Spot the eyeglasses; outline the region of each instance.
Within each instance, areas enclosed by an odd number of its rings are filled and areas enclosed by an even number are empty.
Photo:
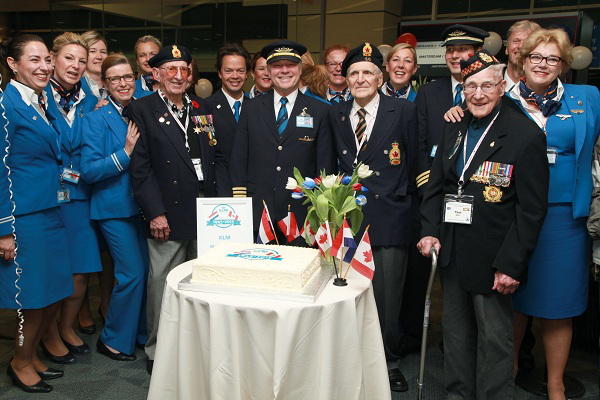
[[[135,78],[134,74],[128,74],[121,76],[116,76],[108,77],[105,79],[111,83],[111,84],[116,85],[120,83],[122,79],[123,80],[128,83],[134,82]]]
[[[332,62],[334,61],[325,63],[326,66],[333,69],[337,68],[339,65],[341,68],[342,62]]]
[[[539,64],[544,60],[545,60],[548,66],[555,66],[559,64],[562,60],[562,58],[561,57],[553,56],[544,57],[540,54],[536,53],[533,53],[528,55],[528,57],[531,63],[535,64]]]
[[[189,77],[190,71],[189,67],[185,66],[170,66],[168,67],[160,67],[159,69],[165,70],[166,72],[166,76],[168,77],[172,77],[176,76],[178,71],[182,72],[180,73],[183,78]]]
[[[498,85],[503,81],[500,81],[494,84],[492,83],[483,83],[483,84],[479,86],[474,84],[468,84],[464,86],[464,92],[468,94],[472,94],[476,92],[478,88],[481,88],[482,92],[487,93],[493,93],[497,85]]]

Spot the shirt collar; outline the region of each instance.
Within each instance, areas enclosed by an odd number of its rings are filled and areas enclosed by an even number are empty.
[[[26,85],[14,79],[13,78],[10,82],[18,91],[20,94],[22,99],[27,106],[34,104],[38,104],[38,96],[33,89]],[[45,104],[47,101],[47,97],[46,93],[42,89],[42,94]]]
[[[368,115],[373,117],[375,111],[379,104],[380,100],[380,94],[376,93],[375,97],[364,107],[361,107],[356,101],[356,99],[353,100],[352,112],[351,115],[355,115],[358,111],[360,108],[364,108]]]
[[[456,91],[456,87],[458,84],[462,84],[462,82],[457,81],[452,75],[451,78],[451,83],[452,93],[454,94]]]
[[[234,104],[236,101],[240,101],[241,104],[243,104],[244,97],[243,92],[241,98],[237,99],[235,99],[229,95],[226,91],[221,88],[222,89],[220,89],[226,98],[228,102],[230,109],[233,109]]]
[[[487,115],[479,119],[473,118],[470,122],[477,121],[479,126],[475,129],[477,130],[481,130],[487,128],[487,127],[493,119],[499,112],[501,108],[502,102],[501,98],[499,102],[496,106],[495,106],[493,110]],[[469,127],[473,126],[470,123]]]
[[[286,96],[287,100],[288,100],[288,104],[294,104],[296,99],[298,95],[299,89],[295,90],[290,94]],[[277,106],[280,102],[280,100],[283,96],[281,96],[275,89],[274,91],[274,102]]]

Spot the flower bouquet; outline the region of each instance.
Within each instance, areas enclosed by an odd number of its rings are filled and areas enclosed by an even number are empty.
[[[309,204],[306,219],[303,225],[302,235],[310,246],[317,243],[327,263],[336,265],[331,253],[333,242],[331,238],[336,238],[339,230],[347,219],[354,236],[360,228],[363,220],[362,206],[366,204],[367,200],[363,193],[369,192],[367,188],[360,181],[374,174],[367,165],[359,163],[351,175],[340,174],[336,175],[326,175],[323,170],[320,176],[314,178],[304,177],[298,169],[294,167],[294,177],[289,177],[286,188],[292,191],[292,197],[299,200],[305,198],[304,204]],[[345,257],[339,257],[340,259],[345,261]]]

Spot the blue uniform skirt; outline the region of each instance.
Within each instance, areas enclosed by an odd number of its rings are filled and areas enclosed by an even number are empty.
[[[102,271],[97,232],[96,222],[90,219],[90,200],[71,200],[70,202],[61,204],[61,207],[66,228],[68,240],[69,254],[73,274],[82,274]]]
[[[583,313],[587,306],[588,282],[588,237],[586,227],[586,218],[573,219],[573,213],[571,203],[549,204],[548,212],[535,248],[529,263],[527,283],[521,285],[513,295],[513,306],[516,311],[525,314],[548,319],[557,319],[574,317]]]
[[[11,261],[0,260],[0,308],[15,309],[20,308],[15,299],[17,292],[15,284],[16,277],[16,261],[22,270],[21,277],[17,285],[22,289],[17,298],[23,309],[37,309],[45,307],[69,296],[73,293],[73,281],[67,246],[67,235],[59,207],[53,208],[15,217],[15,225],[17,252],[16,260]]]

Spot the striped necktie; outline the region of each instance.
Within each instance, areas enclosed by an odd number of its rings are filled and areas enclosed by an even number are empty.
[[[237,100],[238,101],[235,101],[233,106],[234,110],[234,117],[237,123],[238,121],[239,123],[240,111],[241,101]]]
[[[462,103],[462,97],[461,95],[463,87],[462,88],[462,83],[458,83],[456,87],[456,94],[454,99],[453,106],[460,106]]]
[[[281,106],[277,116],[277,127],[279,135],[281,135],[285,129],[287,125],[288,120],[286,104],[288,103],[288,99],[286,97],[282,97],[280,101],[281,102]]]
[[[360,145],[362,140],[366,133],[366,126],[367,128],[366,119],[366,111],[364,108],[360,108],[357,112],[359,119],[355,132],[359,145]],[[360,151],[364,151],[366,147],[367,141],[365,140],[360,149]]]

